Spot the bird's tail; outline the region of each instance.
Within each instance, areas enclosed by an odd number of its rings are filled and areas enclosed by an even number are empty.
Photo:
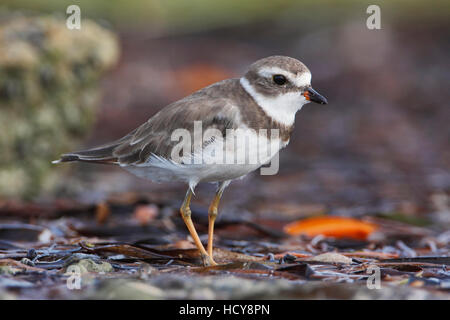
[[[98,147],[86,150],[69,153],[61,155],[60,159],[51,162],[54,164],[65,162],[71,162],[76,161],[97,163],[110,164],[117,164],[117,158],[114,154],[114,149],[121,143],[117,142],[118,143],[114,143]]]

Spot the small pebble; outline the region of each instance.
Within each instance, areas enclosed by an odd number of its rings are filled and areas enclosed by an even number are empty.
[[[22,258],[20,262],[23,264],[30,266],[35,266],[34,262],[28,258]]]
[[[30,259],[34,259],[37,255],[37,253],[35,249],[33,248],[32,248],[28,250],[26,258]]]

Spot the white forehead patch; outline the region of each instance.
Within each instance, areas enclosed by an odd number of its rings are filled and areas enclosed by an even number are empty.
[[[274,75],[279,74],[283,75],[291,82],[296,86],[298,87],[302,87],[307,86],[311,84],[311,73],[307,71],[304,72],[300,74],[296,75],[290,72],[277,67],[266,67],[258,71],[258,74],[263,77],[270,78]]]

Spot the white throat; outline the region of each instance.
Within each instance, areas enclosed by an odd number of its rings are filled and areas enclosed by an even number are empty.
[[[284,125],[289,126],[294,124],[296,112],[300,110],[304,104],[310,102],[299,92],[291,92],[279,95],[275,97],[268,97],[257,92],[245,77],[241,77],[240,82],[243,87],[253,98],[256,102],[264,111],[264,112],[274,120]]]

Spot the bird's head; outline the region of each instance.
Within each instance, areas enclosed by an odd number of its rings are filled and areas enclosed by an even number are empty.
[[[311,73],[307,67],[301,62],[293,58],[282,56],[272,56],[257,61],[250,66],[248,71],[240,80],[241,84],[244,88],[253,98],[264,111],[275,120],[286,125],[292,125],[294,121],[296,112],[305,104],[311,102],[322,104],[327,104],[327,99],[314,90],[311,85]]]

